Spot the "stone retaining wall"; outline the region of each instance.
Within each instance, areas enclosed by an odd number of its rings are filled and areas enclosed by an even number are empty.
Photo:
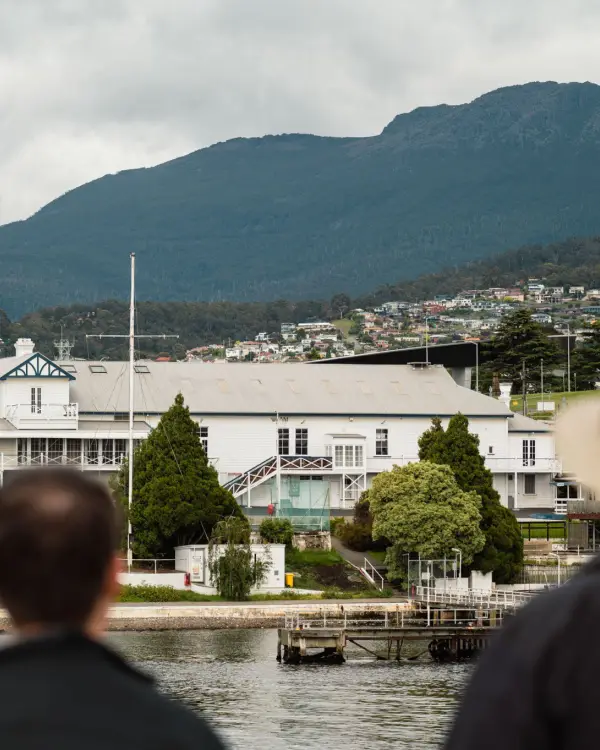
[[[348,618],[368,615],[372,613],[378,615],[385,612],[394,613],[410,608],[410,603],[403,601],[359,601],[340,600],[327,602],[311,601],[233,604],[214,604],[208,603],[117,605],[111,608],[108,625],[110,631],[144,631],[261,628],[275,628],[281,626],[286,615],[299,610],[304,614],[318,618],[324,615],[335,617],[345,612]],[[6,614],[0,611],[0,630],[10,630],[10,622]]]

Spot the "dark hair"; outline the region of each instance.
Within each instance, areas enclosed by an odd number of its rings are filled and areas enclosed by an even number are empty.
[[[59,469],[32,469],[15,472],[0,490],[0,599],[17,625],[46,624],[54,626],[79,627],[86,623],[102,590],[109,564],[117,548],[119,539],[117,511],[108,489],[77,470]]]

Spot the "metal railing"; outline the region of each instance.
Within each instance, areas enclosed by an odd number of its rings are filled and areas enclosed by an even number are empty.
[[[160,571],[165,572],[175,572],[175,558],[133,558],[129,567],[127,558],[118,558],[124,565],[128,567],[128,572],[137,572],[140,570],[150,572],[156,574]]]
[[[78,419],[78,403],[54,404],[30,404],[7,404],[5,408],[5,418],[14,425],[18,427],[21,422],[58,421],[68,420],[73,421]]]
[[[399,608],[395,611],[386,610],[377,616],[370,612],[368,617],[356,617],[346,611],[328,615],[326,611],[312,612],[304,610],[286,612],[283,619],[285,629],[293,630],[318,629],[363,631],[384,630],[406,628],[482,628],[496,629],[503,623],[503,611],[481,610],[469,617],[455,609],[436,609],[417,611],[411,609]]]
[[[224,483],[224,487],[232,492],[234,497],[238,497],[249,489],[252,489],[278,473],[284,472],[289,473],[305,473],[331,471],[333,466],[331,457],[321,456],[299,456],[284,455],[270,457],[248,470]]]
[[[363,567],[360,571],[368,581],[382,592],[385,587],[385,580],[383,577],[371,562],[365,557]]]
[[[528,603],[535,594],[531,592],[503,591],[487,591],[470,589],[466,590],[455,589],[450,591],[444,591],[434,587],[416,586],[415,595],[421,602],[435,604],[451,604],[461,606],[470,606],[484,609],[503,608],[516,608]]]
[[[583,499],[578,500],[567,500],[567,515],[596,515],[600,516],[600,500]]]
[[[0,454],[0,471],[8,468],[34,466],[70,466],[76,468],[118,468],[126,457],[126,454],[117,454],[113,456],[85,455],[70,456],[64,454],[56,455],[46,452],[43,452],[32,455],[23,454],[13,455]]]

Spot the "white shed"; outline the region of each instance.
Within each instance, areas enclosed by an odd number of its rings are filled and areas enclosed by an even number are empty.
[[[208,545],[188,545],[175,548],[175,567],[176,571],[190,574],[190,581],[194,590],[209,594],[216,593],[215,589],[212,585],[209,567],[209,560]],[[285,544],[251,544],[251,551],[257,560],[269,560],[269,566],[266,579],[263,584],[255,588],[252,592],[280,593],[285,587]],[[226,546],[222,545],[218,549],[224,551]]]

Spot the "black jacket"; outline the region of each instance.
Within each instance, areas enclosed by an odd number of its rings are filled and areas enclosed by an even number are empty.
[[[0,749],[6,750],[137,750],[169,749],[222,750],[222,744],[202,719],[158,693],[151,680],[132,669],[116,654],[102,645],[77,634],[63,634],[55,636],[28,640],[0,649]]]
[[[598,637],[600,630],[600,564],[596,561],[569,583],[534,600],[505,625],[483,657],[467,690],[463,703],[446,745],[446,750],[578,750],[597,747],[600,736],[600,643]]]

